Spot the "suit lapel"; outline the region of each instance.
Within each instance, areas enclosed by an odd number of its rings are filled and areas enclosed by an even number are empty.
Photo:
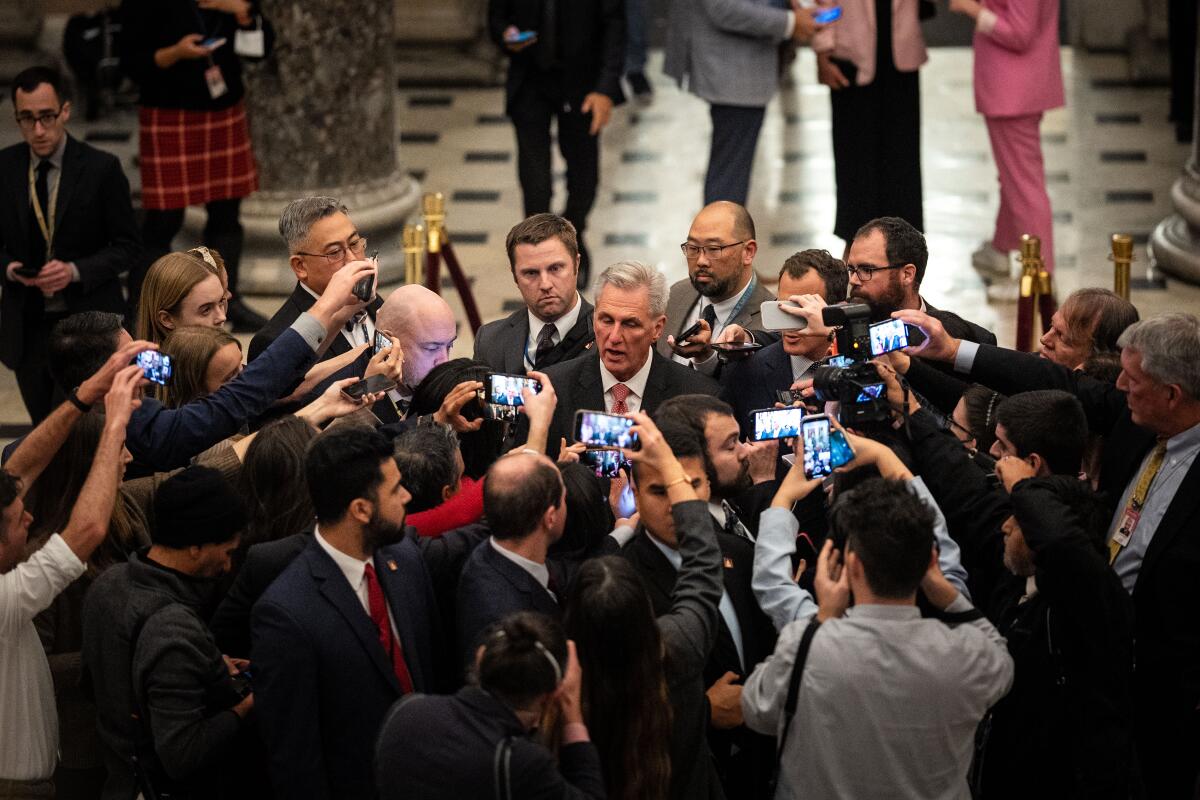
[[[665,603],[665,609],[669,610],[670,602],[678,576],[669,561],[649,538],[650,534],[642,528],[630,545],[632,559],[639,568],[638,570],[647,581],[657,601],[654,605],[658,607],[661,603]]]
[[[58,191],[55,208],[55,231],[60,230],[63,219],[73,193],[80,180],[86,167],[86,163],[79,145],[74,139],[68,136],[62,162],[59,178]]]
[[[652,350],[650,355],[651,365],[644,394],[641,400],[641,410],[650,415],[656,410],[659,404],[665,400],[670,393],[667,391],[669,379],[670,362]]]
[[[529,334],[528,325],[528,311],[524,308],[511,315],[508,321],[508,329],[503,352],[503,367],[505,372],[517,374],[524,374],[526,370],[524,363],[525,349]]]
[[[379,641],[377,628],[342,572],[314,538],[307,552],[311,573],[318,583],[320,594],[341,614],[364,649],[368,657],[393,688],[400,694],[399,683]]]
[[[761,328],[761,306],[762,302],[776,298],[759,280],[754,290],[737,316],[732,322],[741,326],[748,331],[754,329]]]
[[[532,575],[509,559],[497,552],[490,543],[485,542],[480,545],[483,557],[514,589],[525,596],[534,610],[554,616],[560,614],[560,607],[551,595]]]
[[[1200,459],[1196,459],[1176,492],[1148,547],[1139,571],[1134,593],[1136,594],[1137,587],[1153,569],[1176,537],[1183,533],[1196,518],[1196,510],[1200,502]],[[1195,536],[1195,531],[1190,529],[1189,533]]]
[[[12,184],[14,195],[14,206],[17,212],[18,228],[23,237],[29,229],[31,212],[28,176],[30,161],[30,152],[28,146],[22,143],[19,147],[14,178]]]
[[[670,358],[672,352],[666,341],[668,334],[677,338],[687,320],[689,311],[699,298],[698,294],[687,279],[676,283],[669,295],[667,313],[667,322],[662,334],[656,344],[657,351],[666,358]]]
[[[384,592],[399,639],[403,656],[416,690],[426,685],[420,662],[421,643],[414,619],[414,610],[424,607],[423,599],[418,593],[420,583],[416,576],[410,574],[411,560],[400,557],[400,552],[392,552],[406,545],[402,544],[377,553],[374,560],[377,576]]]
[[[589,357],[581,363],[577,381],[577,387],[580,404],[575,407],[580,409],[601,410],[606,409],[603,385],[600,376],[600,360],[598,351],[594,351]]]

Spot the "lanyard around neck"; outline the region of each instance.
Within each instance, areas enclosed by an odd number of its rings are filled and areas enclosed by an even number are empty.
[[[48,189],[48,207],[44,213],[36,189],[36,172],[32,158],[29,167],[29,191],[30,199],[36,220],[46,244],[46,255],[48,259],[52,257],[55,228],[55,215],[59,188],[61,183],[61,174],[52,187]],[[46,178],[49,182],[49,174]]]
[[[725,320],[721,325],[722,329],[728,327],[740,314],[744,309],[750,298],[757,286],[757,274],[752,274],[751,280],[743,291],[738,301]],[[702,312],[704,308],[700,307],[697,312]]]

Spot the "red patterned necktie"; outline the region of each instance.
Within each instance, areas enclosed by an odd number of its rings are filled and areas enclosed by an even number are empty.
[[[617,383],[612,387],[610,391],[614,401],[611,411],[612,414],[623,414],[630,413],[625,401],[631,393],[629,387],[622,383]]]
[[[399,643],[393,635],[385,598],[377,578],[373,564],[367,563],[364,570],[367,583],[369,612],[371,618],[377,629],[380,643],[391,662],[403,694],[407,694],[413,691],[412,680]]]

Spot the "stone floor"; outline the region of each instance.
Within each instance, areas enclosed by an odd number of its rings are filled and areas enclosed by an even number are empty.
[[[1124,56],[1062,51],[1069,106],[1046,115],[1043,133],[1049,191],[1055,210],[1059,297],[1082,285],[1112,286],[1108,239],[1113,232],[1131,233],[1139,244],[1134,278],[1146,278],[1145,242],[1156,223],[1171,212],[1169,189],[1189,151],[1176,143],[1166,122],[1167,90],[1130,86]],[[503,245],[506,232],[522,215],[515,173],[513,131],[503,115],[502,90],[403,90],[397,103],[402,160],[428,190],[446,193],[450,234],[485,319],[493,319],[519,307],[519,296],[509,276]],[[659,70],[662,54],[653,54],[651,76],[658,92],[650,106],[621,106],[603,139],[601,192],[590,222],[589,244],[596,265],[632,258],[656,264],[673,281],[686,273],[678,247],[700,202],[710,123],[704,103],[668,85]],[[990,299],[970,264],[970,253],[990,232],[999,196],[984,124],[973,108],[970,49],[936,47],[922,73],[925,212],[931,259],[923,290],[931,302],[996,330],[1003,345],[1014,341],[1015,303]],[[759,232],[759,271],[772,278],[788,254],[806,247],[824,247],[839,255],[844,244],[832,234],[834,196],[827,88],[816,84],[814,58],[807,52],[800,56],[784,89],[769,108],[758,149],[749,204]],[[75,134],[122,157],[137,194],[136,116],[124,110],[93,124],[71,123]],[[1143,280],[1132,296],[1144,315],[1180,308],[1200,312],[1200,287]],[[6,434],[27,421],[11,372],[0,371],[0,421]],[[455,355],[470,355],[472,337],[452,288],[446,296],[463,321]],[[282,297],[254,297],[251,304],[270,315]],[[15,126],[4,126],[0,146],[18,140]],[[561,163],[555,182],[562,203]]]

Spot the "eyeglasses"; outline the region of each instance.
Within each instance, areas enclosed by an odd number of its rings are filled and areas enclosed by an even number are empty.
[[[350,255],[361,257],[365,252],[367,245],[367,239],[364,235],[350,241],[343,245],[338,244],[335,249],[322,253],[309,253],[297,251],[296,255],[325,258],[332,265],[340,264],[347,260]]]
[[[687,260],[695,260],[699,255],[702,250],[709,259],[719,258],[724,250],[730,247],[746,243],[748,239],[722,245],[708,245],[702,246],[696,245],[686,242],[681,244],[680,247]]]
[[[58,111],[54,112],[46,112],[36,116],[27,113],[15,115],[15,119],[21,128],[27,130],[33,130],[39,122],[43,128],[49,128],[62,115],[62,108]]]
[[[848,274],[852,277],[857,277],[860,283],[865,283],[870,281],[875,273],[879,271],[903,269],[907,264],[898,264],[882,266],[864,265],[847,265]]]

